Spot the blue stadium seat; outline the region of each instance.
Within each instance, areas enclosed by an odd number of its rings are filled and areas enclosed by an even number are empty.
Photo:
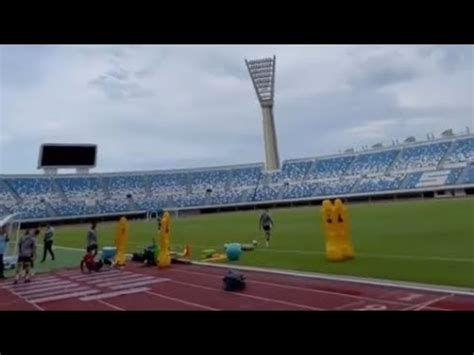
[[[207,188],[211,188],[214,190],[223,190],[228,181],[229,177],[229,169],[223,169],[221,170],[193,171],[190,171],[189,176],[193,192],[206,190]]]
[[[255,167],[245,167],[233,168],[232,172],[231,188],[242,187],[251,187],[257,185],[262,175],[262,166]]]
[[[384,151],[371,153],[366,153],[358,155],[357,157],[350,167],[346,171],[345,175],[358,175],[384,173],[397,156],[400,150],[398,149],[392,149]]]
[[[154,175],[150,175],[149,178],[152,195],[158,195],[166,193],[186,193],[187,187],[187,173],[180,172],[178,173],[162,173]]]
[[[391,176],[384,176],[384,175],[369,177],[361,178],[357,185],[353,191],[354,193],[373,192],[390,191],[399,189],[405,175],[403,174],[398,174]]]
[[[346,156],[342,157],[337,157],[317,160],[314,166],[308,174],[307,180],[325,179],[339,177],[343,175],[354,159],[354,156]]]
[[[404,149],[398,159],[394,163],[392,167],[392,171],[401,171],[430,168],[436,168],[437,166],[448,150],[451,142],[442,142],[440,143],[436,143],[426,144],[409,147]]]
[[[468,138],[464,139],[456,140],[452,149],[449,154],[445,157],[444,164],[446,165],[451,164],[471,162],[474,161],[474,138]]]

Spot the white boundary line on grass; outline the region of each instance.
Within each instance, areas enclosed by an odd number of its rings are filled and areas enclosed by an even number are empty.
[[[439,285],[440,286],[434,286],[427,284],[396,281],[390,281],[372,278],[367,278],[348,276],[341,276],[318,273],[293,271],[277,269],[269,269],[254,267],[226,264],[215,264],[189,260],[190,264],[224,268],[230,268],[267,273],[279,274],[283,275],[292,276],[313,278],[338,281],[368,284],[379,286],[396,287],[410,289],[436,292],[451,293],[461,295],[474,296],[474,289],[470,288],[455,287]],[[68,247],[56,246],[56,248],[70,250],[81,251],[84,249]],[[398,256],[388,256],[389,257],[414,258],[422,260],[418,257]],[[468,259],[454,259],[450,261],[460,261],[458,260],[474,262],[474,260]],[[308,252],[306,253],[323,254],[323,252]],[[442,259],[447,262],[448,258],[436,258],[436,260]],[[277,249],[262,249],[261,250],[274,251]],[[131,254],[126,254],[127,258],[133,255]],[[366,257],[371,254],[365,254]],[[199,247],[203,246],[194,246]]]
[[[364,284],[369,284],[379,286],[395,287],[418,290],[456,294],[461,295],[474,296],[474,289],[454,287],[444,286],[433,286],[425,284],[396,281],[390,281],[378,279],[354,277],[350,276],[341,276],[317,273],[291,271],[278,269],[267,269],[263,268],[226,264],[215,264],[203,262],[197,262],[191,260],[190,263],[196,265],[242,270],[291,276],[311,278],[336,281],[357,283]]]

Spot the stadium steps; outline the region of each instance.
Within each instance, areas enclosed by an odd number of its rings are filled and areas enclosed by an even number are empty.
[[[280,188],[280,189],[277,196],[277,200],[283,200],[284,195],[287,190],[288,190],[289,186],[290,185],[283,184]]]
[[[345,176],[348,171],[350,171],[350,170],[357,160],[360,155],[361,154],[354,154],[353,156],[354,158],[345,170],[341,176]]]
[[[442,158],[439,162],[436,168],[438,170],[443,169],[443,166],[446,159],[451,153],[454,149],[456,145],[457,144],[455,144],[457,140],[454,140],[450,142],[450,145],[448,149]]]
[[[465,177],[468,173],[469,169],[469,165],[467,165],[463,170],[456,181],[456,184],[458,184],[462,181],[465,181]]]
[[[392,172],[392,169],[395,163],[400,159],[402,154],[404,150],[404,147],[401,147],[400,151],[398,153],[391,163],[389,165],[385,170],[384,173],[387,173]]]
[[[0,180],[0,182],[5,188],[5,189],[9,191],[10,193],[14,198],[17,203],[23,203],[23,200],[19,195],[13,188],[6,180]]]
[[[224,187],[224,191],[227,192],[231,190],[232,175],[233,171],[230,169],[229,169]]]
[[[50,217],[53,217],[58,215],[57,211],[55,210],[49,202],[45,200],[44,202],[43,202],[46,209]]]
[[[191,175],[188,171],[186,174],[186,195],[192,194],[192,186]]]
[[[144,175],[143,177],[143,181],[145,193],[145,197],[148,198],[152,196],[151,184],[150,177],[149,175]]]
[[[251,190],[249,189],[243,189],[244,190],[241,190],[242,195],[241,197],[241,201],[239,202],[248,202],[249,197],[250,193]]]
[[[315,167],[317,160],[316,158],[315,160],[313,160],[305,174],[302,179],[301,182],[305,182],[307,180],[308,176],[310,173]]]
[[[402,181],[398,189],[401,190],[407,189],[406,188],[406,184],[407,185],[410,179],[409,180],[410,173],[406,173],[402,180]]]
[[[135,202],[133,197],[129,198],[127,198],[128,206],[129,206],[129,210],[133,211],[137,211],[138,209],[138,207]]]
[[[61,197],[62,202],[68,202],[67,196],[66,195],[64,191],[58,182],[53,178],[51,181],[52,190],[55,191],[57,195]]]
[[[99,181],[99,185],[100,185],[103,191],[105,199],[111,199],[111,195],[109,189],[108,190],[109,179],[106,177],[98,177]]]
[[[365,178],[361,176],[360,176],[353,185],[349,191],[349,193],[354,193],[362,180]]]

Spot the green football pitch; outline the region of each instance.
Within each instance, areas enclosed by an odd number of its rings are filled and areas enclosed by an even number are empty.
[[[275,224],[270,247],[266,249],[262,233],[258,229],[259,211],[231,212],[172,219],[171,240],[173,250],[180,251],[186,243],[191,245],[194,260],[201,260],[201,250],[211,248],[221,252],[225,243],[232,242],[251,243],[253,239],[259,241],[255,251],[244,252],[237,264],[273,268],[416,282],[474,288],[474,198],[462,199],[391,202],[349,205],[352,229],[352,237],[356,254],[355,259],[339,263],[331,263],[326,260],[319,207],[306,207],[275,209],[270,211]],[[37,258],[37,272],[69,266],[77,266],[83,253],[88,225],[58,226],[55,239],[57,260],[53,262],[49,260],[42,265]],[[149,244],[158,231],[156,221],[131,221],[128,253],[140,252]],[[98,225],[98,235],[101,246],[113,245],[116,223],[103,223]]]

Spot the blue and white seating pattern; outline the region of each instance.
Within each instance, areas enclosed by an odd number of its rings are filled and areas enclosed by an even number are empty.
[[[290,185],[284,190],[283,194],[283,198],[286,199],[292,199],[305,198],[313,196],[313,192],[315,191],[317,183],[299,182],[297,183],[290,183]]]
[[[316,184],[316,188],[314,192],[313,191],[313,196],[329,196],[346,194],[350,193],[358,178],[343,178],[327,181],[321,181]]]
[[[444,165],[470,162],[474,161],[474,138],[468,138],[466,139],[462,139],[458,140],[453,143],[454,145],[452,149],[446,157],[444,161]]]
[[[404,174],[398,174],[391,176],[386,176],[382,175],[370,177],[361,178],[356,186],[353,191],[355,193],[371,192],[375,191],[379,192],[382,191],[386,191],[395,190],[399,189],[402,182],[405,176]]]
[[[10,185],[21,198],[26,201],[38,201],[42,198],[50,198],[56,194],[52,187],[52,180],[44,177],[38,178],[19,178],[8,180]]]
[[[187,173],[183,173],[163,173],[155,175],[151,175],[148,177],[150,184],[150,188],[153,195],[157,195],[169,193],[186,193],[187,187],[187,180],[188,176]]]
[[[53,217],[66,217],[135,211],[148,211],[160,208],[193,208],[201,206],[229,205],[244,202],[259,202],[316,197],[337,196],[355,193],[371,193],[407,189],[474,184],[474,166],[472,160],[474,156],[474,137],[470,137],[419,144],[378,151],[316,159],[292,160],[284,162],[281,171],[264,173],[263,164],[242,166],[151,173],[115,174],[100,174],[88,176],[53,176],[0,177],[0,213],[22,212],[26,219]],[[132,194],[132,199],[126,198],[127,194]],[[17,200],[17,194],[23,202]]]
[[[360,154],[346,171],[345,176],[382,173],[385,172],[395,159],[399,153],[400,149],[393,149],[379,152],[369,153]]]
[[[474,182],[474,164],[467,166],[465,169],[457,182],[459,184],[473,184]]]
[[[113,196],[118,196],[126,198],[127,194],[131,194],[133,196],[146,196],[145,181],[143,175],[125,175],[123,176],[112,176],[108,178],[108,187],[109,193]]]
[[[56,182],[60,185],[69,200],[104,199],[105,198],[105,194],[101,185],[98,177],[63,177],[61,178],[56,178]]]
[[[195,193],[186,195],[185,194],[179,195],[174,195],[174,203],[176,207],[183,207],[202,206],[206,205],[206,194],[204,193]]]
[[[212,205],[231,204],[236,204],[242,202],[242,191],[240,190],[231,190],[229,191],[220,191],[212,192],[209,199],[209,203]]]
[[[190,180],[192,188],[192,191],[200,191],[208,189],[206,188],[211,188],[214,190],[223,190],[228,181],[229,177],[229,169],[223,169],[221,170],[195,171],[191,171],[189,175]]]
[[[286,181],[299,181],[303,179],[306,175],[314,160],[307,160],[305,161],[296,161],[284,162],[281,171],[274,172],[268,173],[268,183],[273,184],[278,183],[282,183]]]
[[[279,185],[278,187],[272,186],[259,186],[256,190],[253,199],[253,201],[264,201],[273,200],[277,199],[279,192],[281,188]]]
[[[392,171],[409,171],[419,169],[436,168],[439,163],[446,153],[450,146],[451,142],[442,142],[440,143],[435,143],[419,145],[405,148],[398,159],[394,163],[392,167]]]
[[[325,159],[316,160],[314,167],[309,171],[307,179],[312,180],[334,178],[342,176],[350,165],[354,159],[354,156],[347,156],[343,157],[337,157]]]
[[[232,175],[231,186],[232,188],[243,187],[249,187],[257,185],[261,177],[262,173],[262,166],[255,167],[241,167],[233,169]]]

